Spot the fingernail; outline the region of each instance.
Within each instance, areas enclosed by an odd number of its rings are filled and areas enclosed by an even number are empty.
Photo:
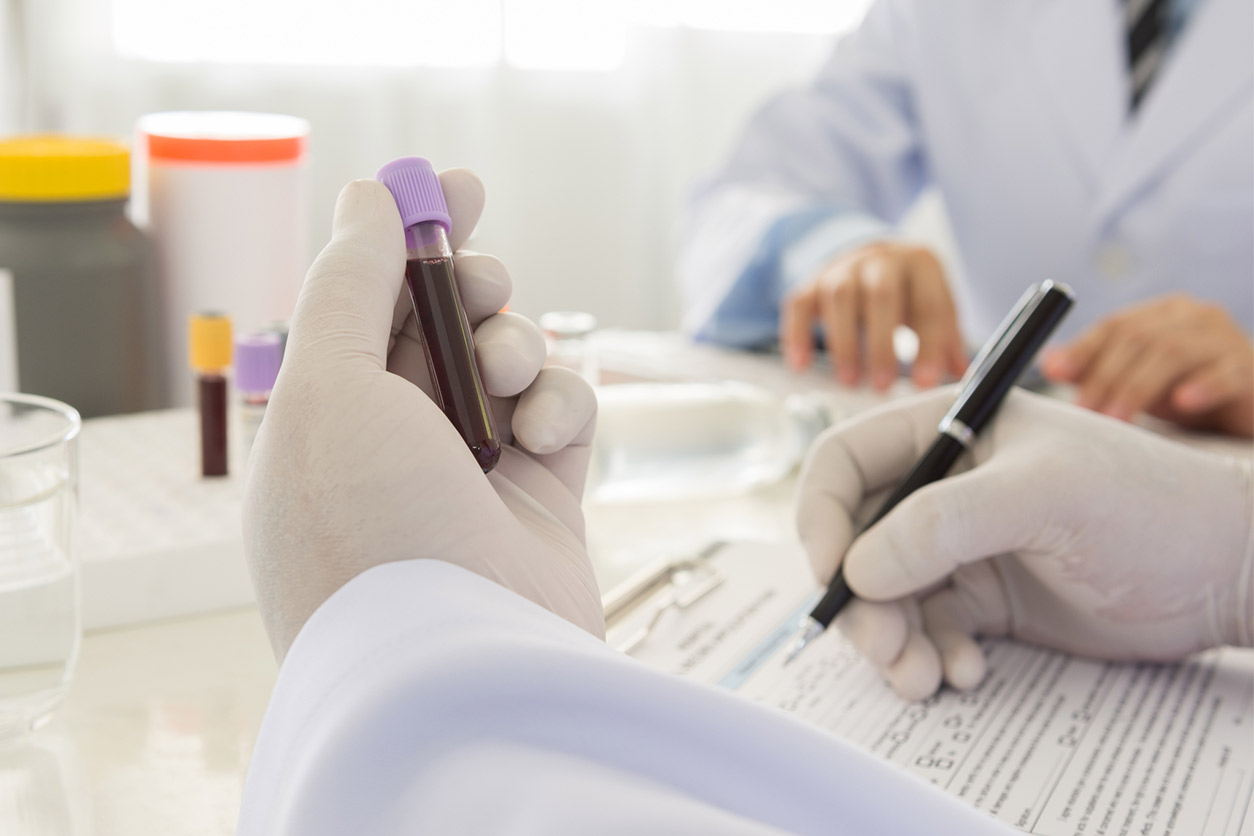
[[[1102,413],[1121,421],[1130,421],[1133,413],[1132,409],[1125,404],[1119,403],[1114,403],[1108,405],[1101,410]]]
[[[1208,403],[1211,397],[1210,392],[1203,386],[1187,382],[1176,389],[1172,399],[1179,408],[1189,412],[1201,408]]]
[[[359,179],[348,182],[341,190],[337,198],[332,221],[333,235],[337,233],[348,224],[349,220],[361,212],[361,204],[369,197],[372,181],[368,181]]]
[[[873,375],[873,384],[876,389],[882,390],[888,388],[894,380],[893,376],[890,372],[883,370],[876,370]]]
[[[858,371],[856,367],[849,364],[838,364],[837,373],[840,382],[845,385],[852,386],[856,384],[858,380]]]
[[[936,385],[940,375],[939,369],[931,365],[915,366],[913,375],[915,383],[920,387],[925,388],[929,388]]]
[[[1042,371],[1049,379],[1065,379],[1071,376],[1073,369],[1068,359],[1063,351],[1055,349],[1047,353],[1042,360]]]

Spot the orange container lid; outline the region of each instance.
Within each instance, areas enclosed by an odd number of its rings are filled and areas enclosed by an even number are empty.
[[[223,111],[183,111],[149,114],[141,117],[137,125],[137,131],[146,144],[149,159],[167,161],[199,163],[285,163],[299,161],[305,154],[310,128],[309,122],[301,118],[277,114]]]

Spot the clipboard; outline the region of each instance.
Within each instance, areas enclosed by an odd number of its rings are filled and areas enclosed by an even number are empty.
[[[602,598],[607,633],[629,616],[644,612],[648,613],[641,626],[612,643],[613,648],[629,655],[647,641],[667,613],[673,610],[686,611],[723,584],[727,577],[722,568],[712,562],[711,558],[728,544],[715,540],[695,555],[663,559],[644,567]]]

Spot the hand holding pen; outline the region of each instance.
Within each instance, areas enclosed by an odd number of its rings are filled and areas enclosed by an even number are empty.
[[[958,458],[995,414],[1009,391],[1073,303],[1073,294],[1067,286],[1047,281],[1028,291],[971,363],[956,402],[940,422],[936,439],[863,529],[869,529],[915,491],[945,476]],[[805,646],[825,630],[854,596],[841,569],[832,579],[827,589],[806,620],[788,652],[788,661],[795,659]]]
[[[934,439],[937,424],[955,400],[952,386],[888,404],[843,423],[814,444],[800,477],[797,527],[815,575],[827,580],[841,567],[857,595],[837,620],[841,635],[905,700],[925,699],[944,682],[960,691],[978,687],[1004,646],[983,640],[1003,637],[1101,660],[1174,660],[1210,646],[1254,644],[1254,612],[1248,597],[1254,572],[1254,540],[1250,540],[1254,489],[1250,461],[1193,449],[1176,441],[1050,397],[1012,389],[995,419],[948,476],[914,493],[871,529],[857,536],[857,521],[870,514]],[[825,648],[815,648],[802,661],[822,661]]]

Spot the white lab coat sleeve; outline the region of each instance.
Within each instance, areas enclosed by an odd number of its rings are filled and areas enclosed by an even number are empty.
[[[930,180],[913,95],[914,16],[904,0],[878,0],[857,31],[839,41],[832,57],[809,87],[777,95],[754,116],[724,169],[696,190],[688,205],[677,268],[684,308],[683,328],[695,338],[747,348],[776,339],[780,300],[791,289],[842,250],[887,234]],[[804,256],[789,256],[799,246]]]
[[[1010,830],[895,767],[801,722],[713,688],[651,671],[524,598],[460,567],[434,561],[411,561],[374,567],[345,586],[317,611],[299,634],[280,672],[250,765],[239,824],[241,836],[441,834],[732,834],[1004,834]]]

